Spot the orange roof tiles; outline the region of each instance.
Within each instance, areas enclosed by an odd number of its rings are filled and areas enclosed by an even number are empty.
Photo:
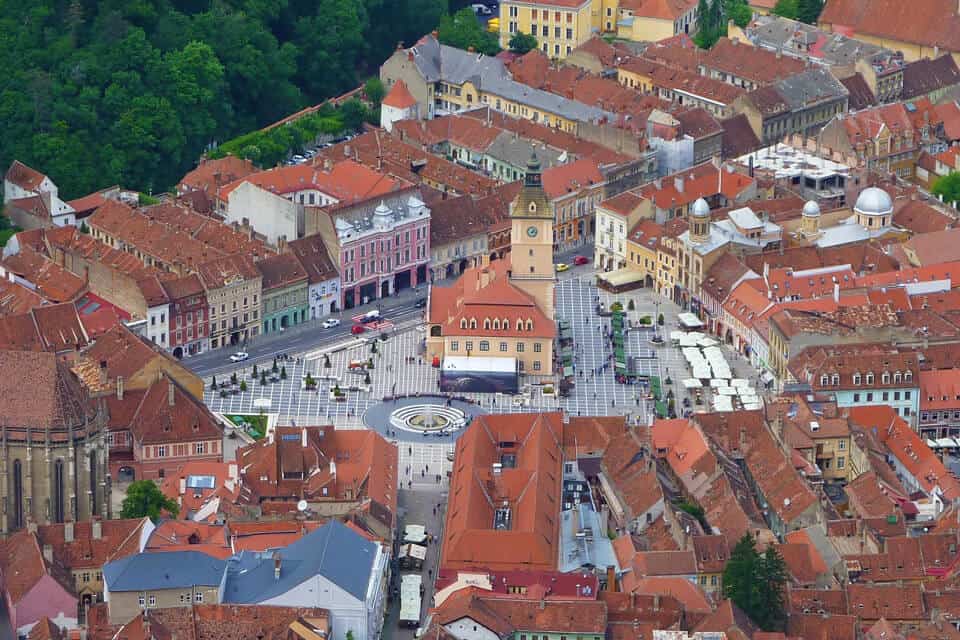
[[[183,190],[199,190],[210,196],[214,196],[220,186],[239,179],[256,172],[257,168],[250,160],[229,155],[218,159],[203,159],[197,167],[182,177],[178,185]]]
[[[15,159],[4,176],[4,180],[15,184],[26,191],[35,191],[47,176]]]
[[[634,16],[638,17],[671,20],[675,20],[682,17],[694,7],[696,3],[691,0],[623,0],[620,5],[622,9],[630,10]]]
[[[938,487],[946,501],[960,497],[960,480],[951,474],[918,434],[890,407],[885,405],[850,407],[849,414],[852,422],[875,431],[879,439],[914,478],[925,491],[931,492]]]
[[[403,80],[398,80],[383,99],[381,104],[400,109],[406,109],[417,104],[415,99],[410,92],[406,84]]]
[[[642,577],[624,581],[624,590],[628,592],[646,595],[667,595],[675,598],[683,604],[685,610],[689,613],[709,613],[713,610],[704,592],[696,585],[686,578],[676,577]],[[627,576],[633,576],[630,572]]]
[[[163,203],[140,209],[141,213],[151,219],[167,224],[170,228],[185,232],[193,238],[226,254],[245,253],[255,257],[269,255],[274,252],[262,242],[241,231],[236,230],[218,220],[201,214],[180,203],[164,202]]]
[[[444,335],[552,338],[556,333],[556,324],[541,311],[532,297],[509,281],[506,272],[510,267],[509,257],[484,266],[467,269],[453,285],[448,287],[434,287],[431,292],[428,322],[442,326]],[[498,329],[485,328],[485,321],[496,320],[506,323]],[[532,321],[532,329],[526,329],[527,320]],[[523,322],[523,328],[518,328],[518,322]]]
[[[960,51],[960,19],[956,14],[956,5],[949,0],[922,0],[908,5],[888,0],[828,0],[819,18],[819,23],[830,25],[832,30],[854,36],[858,33],[879,37],[894,43],[898,41],[935,47],[952,52]]]
[[[927,370],[919,372],[920,396],[920,410],[956,409],[960,404],[960,369]]]
[[[664,177],[659,183],[650,183],[636,190],[639,195],[654,202],[659,209],[667,209],[684,206],[693,202],[699,198],[707,199],[720,194],[733,201],[752,185],[755,180],[746,175],[721,169],[708,162],[684,171]]]
[[[0,262],[0,266],[17,275],[36,286],[36,290],[45,300],[55,303],[72,301],[81,296],[87,289],[87,283],[82,279],[43,255],[29,248],[21,248],[19,253],[8,256]]]
[[[807,68],[803,60],[754,46],[748,42],[742,42],[722,37],[704,54],[701,64],[708,68],[728,73],[734,76],[745,78],[758,84],[767,84],[802,72]]]
[[[621,507],[626,510],[626,514],[620,514],[626,522],[632,520],[651,510],[657,503],[663,500],[663,494],[657,476],[653,458],[647,452],[647,443],[643,442],[635,430],[624,430],[612,437],[601,459],[601,467],[621,502]]]
[[[947,230],[955,225],[955,220],[942,212],[920,200],[907,200],[901,204],[896,202],[893,223],[897,226],[907,229],[916,234]]]
[[[599,165],[596,160],[585,158],[544,170],[542,174],[542,182],[544,190],[551,200],[555,200],[569,194],[588,188],[601,185],[605,180],[599,169]]]
[[[555,570],[558,561],[559,511],[562,474],[562,443],[564,428],[560,413],[484,415],[477,417],[458,440],[442,547],[441,567],[445,569],[484,568],[488,570]],[[495,513],[505,502],[511,513],[508,528],[495,529]],[[495,474],[492,464],[502,462],[504,454],[515,454],[515,466],[505,466]]]
[[[804,640],[857,640],[857,624],[858,620],[856,615],[830,615],[814,613],[796,613],[789,616],[787,622],[787,632],[790,637],[802,638]]]
[[[22,285],[3,278],[0,282],[0,316],[6,316],[27,313],[32,309],[45,303],[44,299],[33,291]]]
[[[327,169],[309,164],[286,166],[251,174],[221,187],[218,192],[218,197],[222,200],[226,200],[231,192],[243,183],[249,183],[275,194],[282,195],[307,190],[316,190],[327,194],[342,202],[348,202],[364,200],[389,193],[399,188],[402,183],[398,180],[350,159],[344,159],[336,162]]]
[[[150,519],[144,518],[114,520],[80,521],[68,524],[73,528],[72,539],[68,541],[65,530],[68,525],[63,523],[38,526],[36,534],[40,546],[51,545],[53,560],[65,569],[74,570],[89,568],[98,570],[106,563],[140,552],[140,537]]]
[[[920,620],[925,618],[921,587],[917,584],[868,585],[864,584],[849,584],[846,589],[849,605],[849,614],[858,617],[862,620],[876,620],[883,618],[890,620]]]

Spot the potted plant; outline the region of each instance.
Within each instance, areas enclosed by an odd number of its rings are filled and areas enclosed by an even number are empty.
[[[240,384],[240,391],[242,392],[246,392],[247,390],[247,385],[246,381],[241,381]]]
[[[665,324],[665,320],[664,316],[661,312],[658,316],[657,322],[659,326],[663,326]]]
[[[256,364],[254,364],[250,378],[255,380],[259,377],[258,370],[258,368]]]
[[[260,383],[262,386],[266,386],[267,382],[266,373],[266,371],[262,371],[260,375]]]
[[[635,304],[634,299],[630,298],[628,302],[628,306],[627,307],[629,311],[634,311],[635,309]]]
[[[274,357],[272,365],[272,372],[276,374],[279,370],[276,357]]]
[[[367,369],[371,370],[374,369],[374,365],[373,360],[372,358],[369,358],[367,364]]]
[[[287,373],[285,367],[286,366],[282,366],[280,372],[280,377],[283,381],[287,379]]]

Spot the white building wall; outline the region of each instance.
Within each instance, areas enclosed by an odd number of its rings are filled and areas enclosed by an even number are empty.
[[[265,235],[269,243],[276,245],[279,239],[293,240],[298,238],[302,207],[295,203],[244,181],[229,194],[225,215],[227,224],[235,222],[241,224],[248,223],[259,233]]]
[[[369,633],[366,608],[364,603],[322,576],[314,576],[281,595],[258,603],[265,605],[297,607],[315,607],[324,608],[330,611],[333,633],[332,637],[336,640],[346,640],[347,631],[352,631],[353,640],[373,640],[376,636],[377,629],[373,635]]]
[[[340,279],[337,277],[318,283],[310,284],[308,292],[311,319],[319,319],[336,312],[335,310],[339,310],[340,290]]]
[[[499,636],[493,631],[467,616],[454,621],[444,626],[444,629],[460,640],[499,640]]]
[[[146,337],[155,344],[168,351],[170,342],[169,329],[170,325],[169,304],[163,304],[148,308],[148,312],[146,329],[147,333]]]

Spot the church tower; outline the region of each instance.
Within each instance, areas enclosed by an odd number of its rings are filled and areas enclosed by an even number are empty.
[[[554,319],[554,296],[555,276],[553,258],[554,213],[543,189],[541,178],[541,167],[535,152],[528,162],[523,186],[511,209],[511,283],[532,296],[543,313],[550,319]]]

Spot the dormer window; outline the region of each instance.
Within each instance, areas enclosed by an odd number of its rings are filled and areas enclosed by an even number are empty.
[[[502,321],[502,327],[504,330],[508,330],[510,326],[510,323],[508,318],[503,318]]]
[[[902,376],[901,372],[897,371],[894,373],[893,380],[894,378],[894,383],[898,384],[902,382]]]
[[[866,382],[867,385],[871,385],[874,384],[874,375],[872,372],[868,372],[870,373],[867,373],[865,378]]]
[[[912,381],[912,373],[911,371],[907,371],[904,375],[904,379],[907,383],[908,382]]]
[[[839,374],[834,373],[831,377],[831,384],[834,386],[839,386],[840,380]]]
[[[463,329],[467,329],[468,327],[468,323],[466,319],[462,318],[460,322],[460,328]]]
[[[478,324],[476,319],[471,317],[470,322],[470,329],[477,329]]]
[[[528,207],[529,211],[529,212],[534,213],[537,211],[537,206],[535,202],[531,202]]]
[[[484,319],[484,330],[490,330],[491,328],[491,322],[489,318],[485,318],[487,319]]]
[[[500,320],[495,318],[493,321],[493,329],[495,330],[499,330],[500,328]]]
[[[528,331],[532,331],[533,329],[533,324],[532,320],[528,319],[526,322],[526,330]]]
[[[857,386],[861,385],[861,376],[858,372],[853,375],[853,384]]]
[[[882,383],[883,384],[889,384],[890,382],[890,373],[888,372],[884,372],[881,377]]]
[[[829,377],[825,374],[821,376],[820,381],[820,385],[823,386],[827,386],[829,382]]]
[[[523,324],[522,320],[518,319],[516,323],[516,330],[518,331],[522,331],[523,329]]]

